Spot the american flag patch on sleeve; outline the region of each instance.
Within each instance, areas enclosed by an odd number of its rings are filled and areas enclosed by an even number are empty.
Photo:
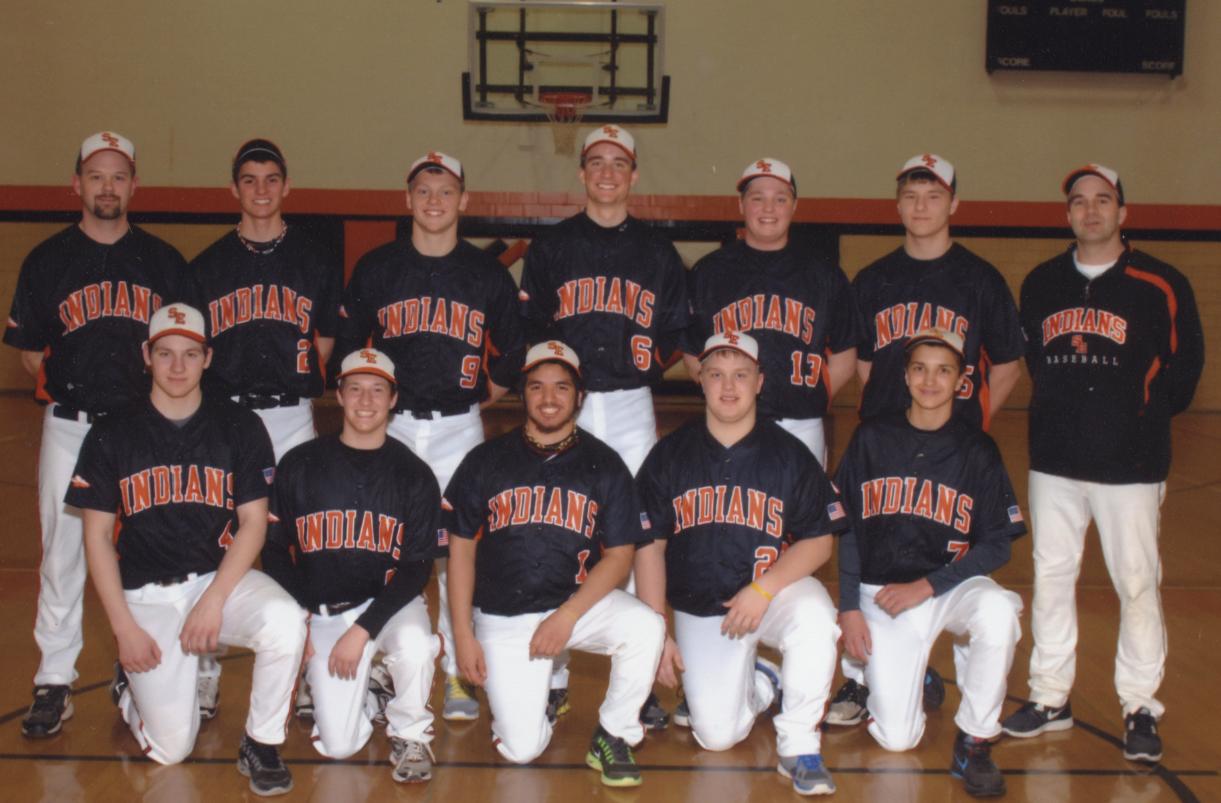
[[[1008,516],[1011,523],[1022,523],[1024,520],[1022,514],[1018,505],[1013,505],[1008,508]]]
[[[651,529],[651,523],[647,513],[641,511],[640,516],[640,520],[641,526],[643,530],[647,530]]]
[[[449,537],[448,530],[444,528],[440,528],[437,532],[437,546],[442,547],[448,546],[449,542]]]
[[[845,516],[845,512],[841,503],[837,501],[827,505],[827,511],[828,515],[831,520],[837,520]]]
[[[265,481],[268,485],[273,484],[275,473],[275,467],[269,467],[262,469],[262,474]]]

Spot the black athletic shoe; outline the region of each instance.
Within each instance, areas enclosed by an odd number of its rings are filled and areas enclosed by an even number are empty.
[[[991,744],[989,740],[976,738],[959,731],[955,740],[950,771],[951,776],[963,780],[966,792],[975,797],[993,797],[1005,795],[1006,787],[1002,774],[990,757]]]
[[[670,715],[663,707],[655,694],[650,693],[640,711],[639,718],[642,725],[649,731],[660,731],[665,729],[670,721]]]
[[[1007,735],[1019,738],[1030,738],[1046,732],[1067,730],[1074,725],[1070,703],[1058,708],[1048,707],[1029,701],[1001,722],[1002,729]]]
[[[570,710],[569,692],[567,688],[549,689],[546,713],[549,722],[554,725],[560,716],[567,714]]]
[[[673,716],[673,721],[675,725],[685,728],[691,728],[690,714],[690,710],[685,696],[680,689],[679,694],[679,701],[675,709]]]
[[[240,744],[237,764],[239,772],[250,779],[249,788],[255,794],[261,796],[272,796],[286,793],[294,787],[290,771],[281,760],[277,746],[260,743],[252,739],[248,735],[244,735]]]
[[[630,787],[639,786],[642,782],[642,778],[629,745],[621,738],[612,736],[599,725],[592,738],[586,758],[586,765],[601,772],[601,782],[605,785],[613,787]]]
[[[1138,711],[1125,715],[1124,758],[1134,761],[1157,762],[1162,758],[1163,752],[1162,742],[1158,732],[1156,719],[1147,708],[1142,707]]]
[[[867,687],[849,678],[840,688],[832,700],[824,721],[829,725],[848,726],[856,725],[868,717],[867,703],[869,692]]]
[[[925,674],[923,688],[923,707],[925,711],[937,711],[942,705],[945,698],[945,685],[942,677],[933,667],[927,666]]]
[[[117,661],[114,662],[114,675],[109,689],[112,702],[117,708],[120,704],[122,695],[128,687],[128,678],[121,664]]]
[[[33,692],[33,701],[22,721],[21,727],[22,735],[32,739],[50,738],[61,730],[63,721],[70,719],[74,711],[71,699],[72,693],[69,685],[37,685]]]

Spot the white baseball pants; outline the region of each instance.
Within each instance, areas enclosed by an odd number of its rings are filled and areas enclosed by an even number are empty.
[[[860,609],[871,631],[872,653],[863,671],[870,691],[868,705],[871,720],[867,729],[879,744],[887,750],[902,751],[915,747],[923,735],[926,717],[923,708],[923,683],[929,652],[942,630],[955,635],[953,650],[957,681],[962,699],[954,720],[959,729],[974,737],[989,739],[1001,734],[999,718],[1006,691],[1007,677],[1020,634],[1021,598],[984,575],[970,578],[939,597],[933,597],[893,618],[873,601],[883,586],[866,584],[860,585]]]
[[[494,742],[500,754],[513,763],[529,763],[543,752],[552,737],[552,726],[545,715],[553,660],[529,657],[529,644],[537,627],[552,611],[500,617],[474,610],[476,636],[483,649],[488,674],[485,689],[493,717],[492,728]],[[615,588],[576,622],[566,648],[610,656],[611,662],[608,690],[599,711],[599,723],[609,733],[635,746],[643,739],[644,731],[638,715],[651,689],[663,646],[665,625],[662,617],[633,596]]]
[[[771,602],[756,632],[733,640],[720,632],[723,616],[702,617],[674,611],[675,638],[685,666],[681,680],[690,712],[693,735],[703,748],[715,751],[727,750],[747,737],[758,715],[774,702],[774,690],[766,677],[754,670],[758,643],[777,648],[782,654],[781,681],[782,707],[774,719],[779,754],[785,757],[821,753],[819,724],[824,714],[834,673],[838,631],[835,608],[823,586],[812,577],[803,577],[781,590]]]
[[[397,413],[391,418],[388,433],[406,445],[432,469],[443,495],[458,466],[469,451],[484,442],[484,431],[479,407],[476,403],[467,412],[443,417],[437,412],[432,419],[416,419],[408,412]],[[438,576],[439,606],[437,631],[444,646],[441,658],[442,669],[447,677],[459,675],[453,648],[453,632],[448,601],[447,576],[447,559],[438,559],[436,563]]]
[[[199,657],[182,652],[179,636],[188,614],[213,580],[214,571],[171,586],[152,584],[123,592],[135,621],[155,640],[161,652],[161,663],[150,672],[128,673],[129,686],[120,699],[118,707],[145,755],[161,764],[179,763],[192,751],[200,724],[196,691]],[[306,636],[306,613],[280,585],[260,571],[250,570],[243,576],[225,602],[219,639],[222,644],[249,648],[255,653],[249,709],[244,731],[253,739],[264,744],[283,744],[291,697],[297,678]]]
[[[587,393],[577,421],[578,425],[604,442],[620,455],[634,477],[658,438],[651,391],[648,387],[624,390]]]
[[[1033,539],[1035,582],[1031,625],[1035,643],[1030,662],[1031,700],[1053,708],[1066,704],[1075,678],[1078,633],[1075,589],[1081,566],[1085,535],[1091,517],[1097,525],[1102,553],[1120,603],[1120,627],[1114,681],[1125,715],[1146,706],[1155,717],[1161,717],[1165,707],[1155,696],[1164,676],[1168,639],[1160,597],[1161,565],[1158,547],[1160,506],[1165,494],[1165,483],[1101,484],[1030,471],[1029,494]]]
[[[312,405],[309,399],[301,399],[296,406],[253,410],[262,421],[272,442],[275,459],[277,464],[289,450],[296,446],[316,438],[317,434],[314,423]]]
[[[362,748],[373,733],[372,712],[366,704],[370,671],[374,654],[382,652],[384,665],[393,679],[395,696],[386,706],[387,732],[389,736],[431,743],[433,716],[427,705],[440,641],[432,631],[425,599],[420,595],[389,619],[376,638],[368,641],[355,679],[342,679],[329,674],[328,663],[332,648],[371,604],[372,600],[340,613],[326,616],[311,614],[308,633],[315,652],[307,663],[306,674],[312,691],[315,708],[311,740],[318,753],[331,758],[346,758]]]

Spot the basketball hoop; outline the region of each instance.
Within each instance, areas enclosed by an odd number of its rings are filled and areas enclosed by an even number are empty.
[[[544,92],[539,94],[538,99],[546,114],[553,133],[554,151],[556,155],[572,155],[575,151],[575,143],[579,125],[585,111],[591,104],[592,97],[589,93],[575,92]]]

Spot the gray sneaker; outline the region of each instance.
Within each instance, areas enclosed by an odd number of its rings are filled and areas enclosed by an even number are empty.
[[[366,698],[366,711],[375,725],[383,725],[387,724],[386,709],[387,705],[393,700],[395,695],[392,677],[381,662],[374,662],[371,667]]]
[[[443,713],[443,718],[447,720],[468,721],[478,719],[480,711],[479,703],[476,698],[474,689],[457,676],[448,676],[445,681],[445,687]]]
[[[422,783],[430,780],[435,759],[429,744],[414,740],[391,737],[391,750],[390,761],[394,768],[392,776],[397,783]]]
[[[836,791],[836,786],[829,772],[823,763],[819,754],[806,754],[789,757],[781,756],[776,770],[783,776],[791,779],[794,791],[802,795],[830,795]]]
[[[856,725],[868,717],[867,703],[869,691],[867,687],[849,678],[840,688],[832,700],[824,721],[829,725],[846,726]]]

